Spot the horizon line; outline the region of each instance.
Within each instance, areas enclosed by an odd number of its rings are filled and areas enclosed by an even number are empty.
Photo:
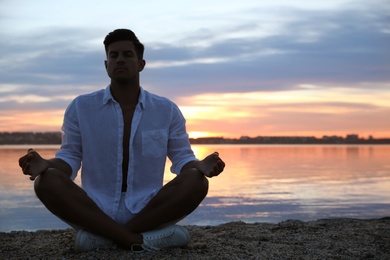
[[[230,139],[235,139],[250,138],[250,139],[262,137],[266,138],[271,137],[283,137],[298,138],[296,137],[305,138],[315,138],[319,139],[314,135],[258,135],[256,136],[242,135],[239,137],[233,137],[217,136],[213,136],[209,135],[211,136],[189,137],[189,139],[205,139],[209,138]],[[336,137],[346,138],[350,137],[354,137],[358,139],[390,139],[390,137],[376,137],[373,135],[368,135],[368,138],[360,137],[358,133],[348,133],[344,135],[328,134],[323,134],[320,138],[329,137],[329,138]],[[61,133],[62,135],[62,131],[0,131],[0,134],[10,134],[25,133],[23,134],[31,133],[35,134],[40,133],[38,134],[53,133]]]

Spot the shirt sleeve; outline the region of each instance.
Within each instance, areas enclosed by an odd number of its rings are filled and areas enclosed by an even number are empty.
[[[172,118],[170,127],[169,131],[168,150],[168,157],[171,161],[172,165],[170,169],[173,173],[179,174],[183,166],[187,163],[191,161],[197,160],[193,152],[189,141],[189,137],[186,131],[186,121],[178,107],[173,103],[172,112]]]
[[[79,170],[81,165],[82,153],[81,136],[79,127],[77,111],[76,100],[74,100],[68,107],[65,112],[63,124],[61,128],[63,132],[62,140],[62,144],[60,148],[57,152],[55,157],[63,160],[71,166],[72,172],[71,179],[75,179]]]

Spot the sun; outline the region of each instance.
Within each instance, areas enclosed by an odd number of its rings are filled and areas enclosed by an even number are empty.
[[[192,131],[187,134],[189,134],[189,138],[198,139],[196,138],[209,137],[210,135],[210,133],[208,132],[196,131]]]

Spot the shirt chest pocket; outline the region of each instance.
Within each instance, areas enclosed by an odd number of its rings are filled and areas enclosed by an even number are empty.
[[[148,131],[143,131],[142,134],[142,155],[146,157],[158,158],[159,157],[166,156],[167,150],[168,135],[166,131],[167,130],[152,130]]]

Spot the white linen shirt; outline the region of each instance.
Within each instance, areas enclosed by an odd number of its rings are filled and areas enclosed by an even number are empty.
[[[110,85],[105,89],[79,96],[73,100],[66,110],[62,127],[63,135],[61,148],[56,152],[56,158],[62,159],[71,166],[73,181],[81,166],[81,180],[82,186],[89,196],[107,215],[114,217],[117,212],[121,195],[122,183],[123,134],[124,128],[122,111],[118,102],[111,96]],[[127,189],[125,200],[126,207],[133,213],[138,213],[157,192],[162,187],[165,165],[167,156],[172,161],[171,172],[178,174],[185,164],[196,159],[190,145],[185,126],[185,120],[177,106],[169,99],[152,94],[141,88],[139,98],[132,121],[129,146],[130,155],[128,168]]]

